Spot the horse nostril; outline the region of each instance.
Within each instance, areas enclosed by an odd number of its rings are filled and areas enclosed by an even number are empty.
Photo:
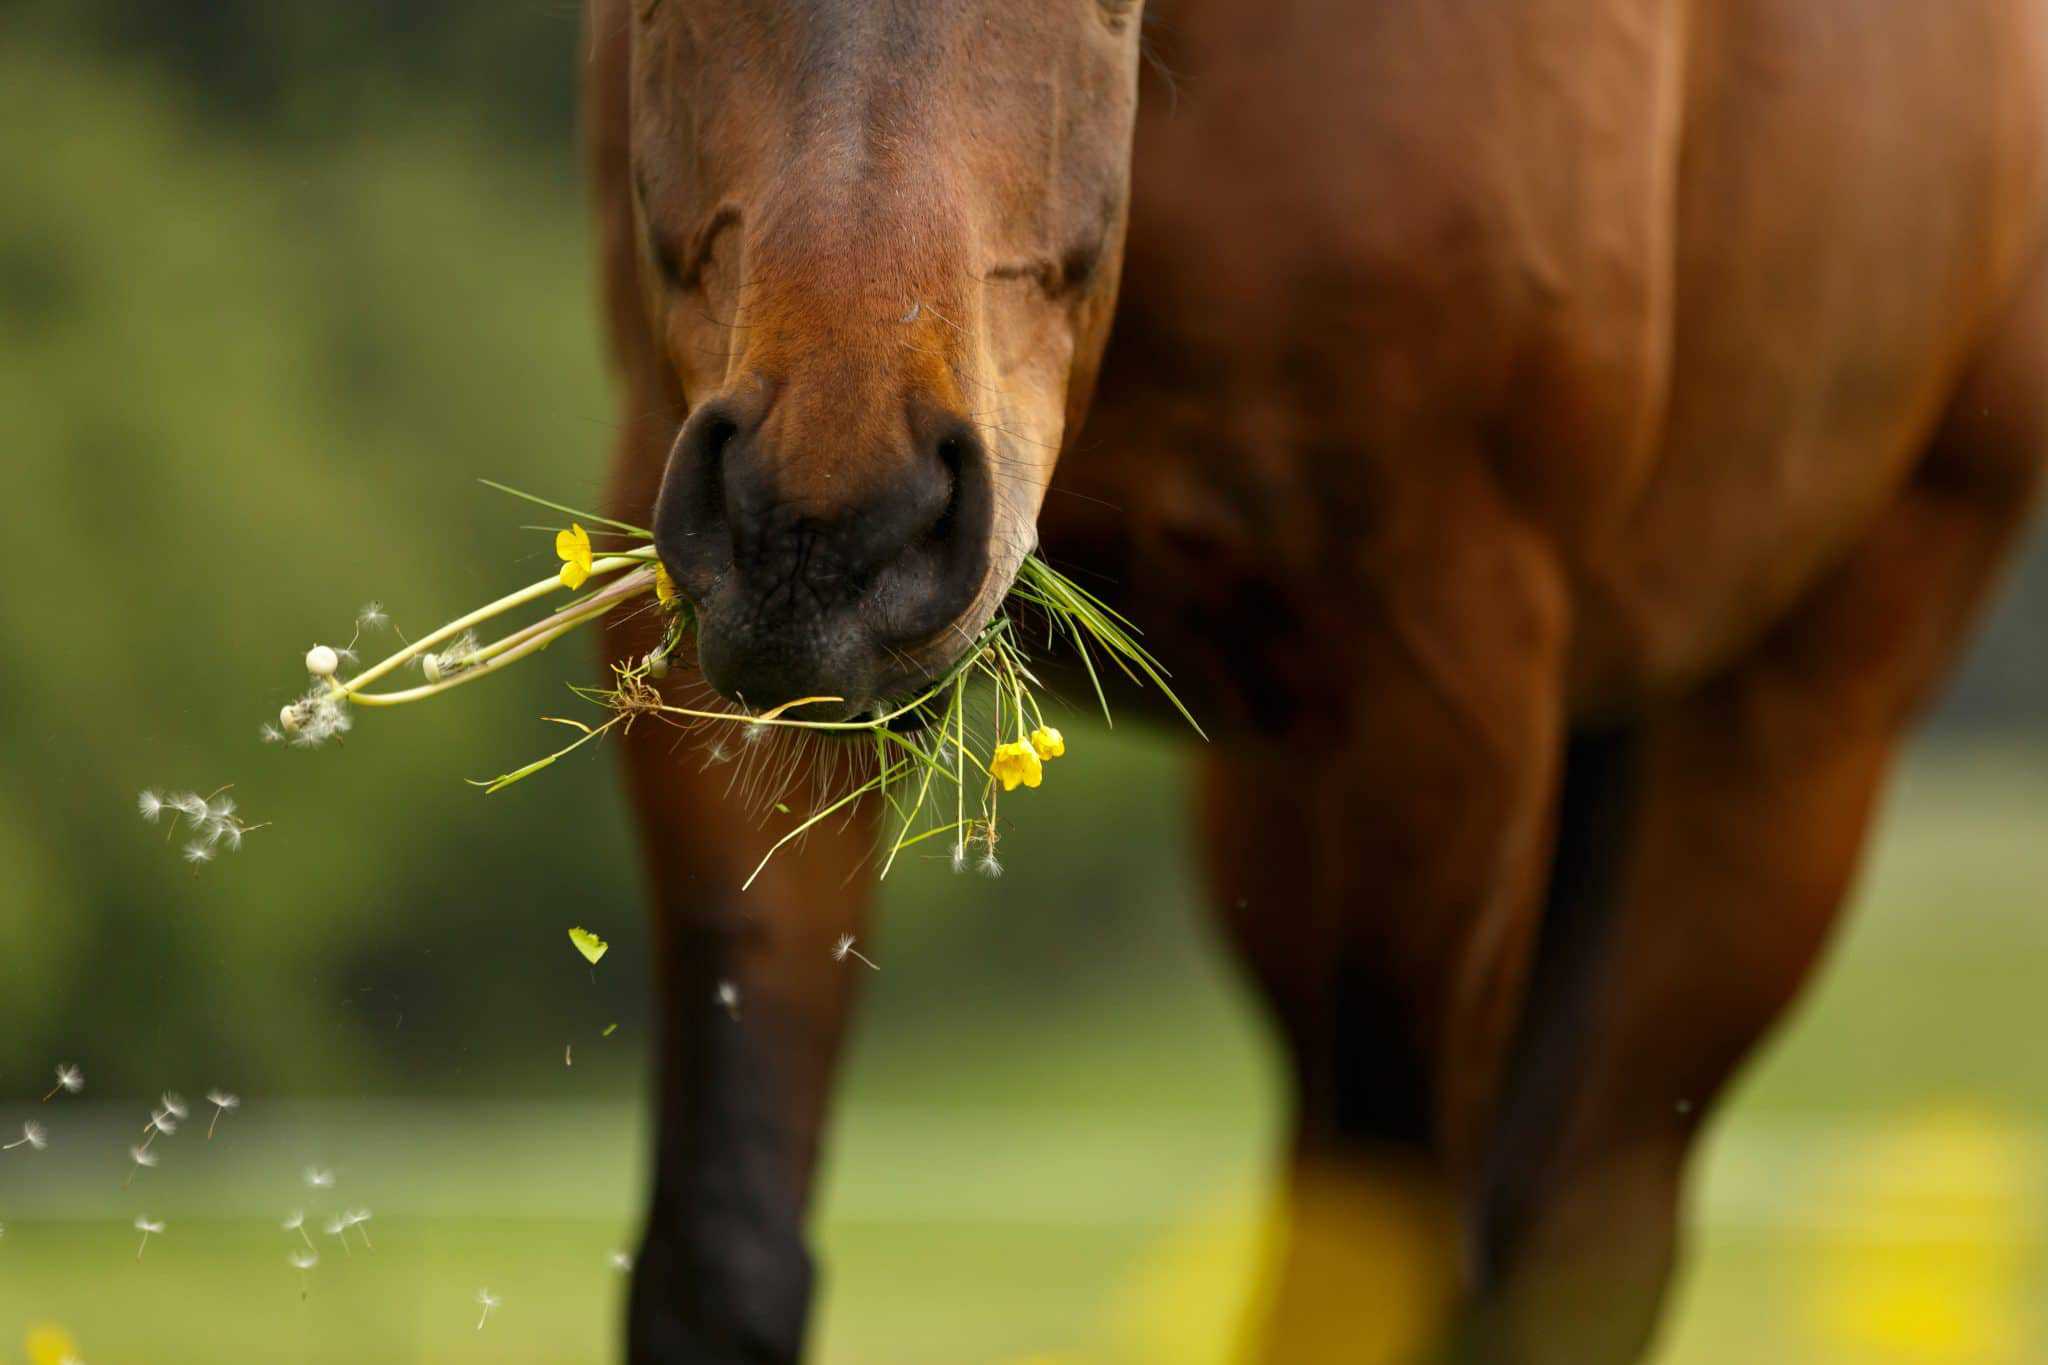
[[[685,592],[697,596],[703,582],[730,558],[733,517],[726,486],[730,451],[752,419],[733,399],[719,399],[700,405],[686,421],[672,448],[656,505],[654,529],[656,544]]]

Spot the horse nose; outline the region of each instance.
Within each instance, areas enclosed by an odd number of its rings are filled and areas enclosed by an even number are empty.
[[[972,605],[986,563],[987,489],[986,454],[971,422],[935,408],[913,408],[888,421],[862,421],[858,412],[821,422],[816,405],[789,402],[759,386],[703,403],[688,419],[670,455],[655,515],[655,545],[679,587],[697,606],[699,660],[706,677],[719,691],[759,707],[807,696],[838,696],[851,708],[876,696],[901,651],[945,629]]]

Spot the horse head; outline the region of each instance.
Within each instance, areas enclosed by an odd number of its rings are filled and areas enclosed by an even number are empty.
[[[632,15],[629,86],[631,179],[648,323],[691,412],[669,454],[653,522],[659,553],[697,613],[700,665],[715,689],[757,707],[826,694],[850,717],[917,688],[964,653],[994,612],[1036,536],[1036,516],[1065,434],[1085,408],[1113,313],[1126,215],[1139,34],[1133,0],[639,0]]]

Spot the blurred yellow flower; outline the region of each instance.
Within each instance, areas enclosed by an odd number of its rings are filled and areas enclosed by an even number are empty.
[[[579,589],[587,580],[592,570],[593,557],[589,534],[581,525],[572,523],[571,530],[558,532],[556,539],[556,552],[563,562],[560,572],[561,583],[572,590]]]
[[[1035,789],[1041,785],[1043,773],[1041,759],[1031,745],[1023,741],[1015,741],[998,745],[993,752],[989,768],[991,775],[1001,783],[1005,792],[1013,791],[1019,784]]]
[[[1040,760],[1049,761],[1065,754],[1065,745],[1062,733],[1057,728],[1042,726],[1031,732],[1029,739],[1031,746]]]
[[[64,1365],[78,1358],[78,1348],[69,1334],[63,1328],[50,1324],[40,1324],[30,1328],[26,1335],[24,1347],[30,1365]]]
[[[655,590],[658,602],[665,608],[672,609],[680,602],[680,593],[665,565],[657,562],[655,569]]]

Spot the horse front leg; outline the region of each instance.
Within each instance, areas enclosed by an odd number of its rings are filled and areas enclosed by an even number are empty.
[[[1289,1365],[1435,1360],[1457,1347],[1475,1288],[1471,1230],[1480,1161],[1518,1009],[1547,862],[1561,735],[1565,601],[1561,578],[1541,544],[1503,515],[1444,538],[1424,577],[1377,583],[1365,597],[1304,610],[1304,635],[1344,643],[1338,710],[1286,735],[1221,743],[1206,767],[1204,841],[1228,931],[1271,1004],[1295,1086],[1295,1128],[1258,1359]]]
[[[654,1187],[629,1299],[628,1359],[655,1365],[793,1365],[802,1355],[815,1276],[804,1228],[830,1088],[858,968],[834,960],[837,938],[860,932],[868,891],[859,866],[871,849],[869,821],[830,822],[771,862],[750,890],[740,887],[773,838],[729,789],[731,769],[703,762],[666,727],[642,724],[627,741],[630,776],[652,877],[658,1044]]]

